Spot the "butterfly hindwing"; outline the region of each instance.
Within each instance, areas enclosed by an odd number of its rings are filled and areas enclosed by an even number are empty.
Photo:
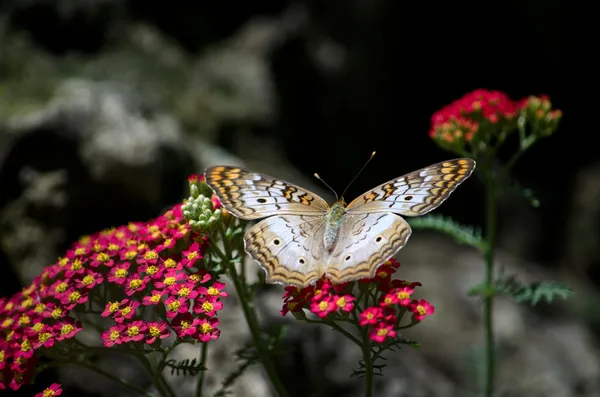
[[[381,212],[391,212],[406,216],[417,216],[422,215],[436,208],[449,197],[456,187],[469,177],[475,167],[475,161],[467,158],[460,158],[441,162],[410,173],[382,184],[358,197],[346,207],[350,214]]]
[[[366,214],[346,215],[342,223],[339,238],[335,248],[327,258],[327,275],[333,282],[338,283],[364,278],[374,277],[377,267],[386,261],[405,245],[412,232],[407,222],[401,217],[392,213],[383,212]]]
[[[253,259],[257,261],[266,272],[266,280],[270,283],[290,284],[303,287],[324,275],[326,263],[324,255],[325,251],[323,246],[324,222],[324,216],[304,215],[278,215],[270,217],[259,222],[246,231],[244,236],[245,250]]]
[[[248,171],[238,167],[222,166],[207,168],[205,174],[206,182],[213,190],[225,208],[235,216],[247,220],[253,220],[273,215],[294,214],[298,215],[302,214],[325,215],[329,207],[326,201],[314,193],[290,183],[261,174]]]

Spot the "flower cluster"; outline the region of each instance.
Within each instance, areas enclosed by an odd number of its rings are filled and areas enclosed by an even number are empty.
[[[400,264],[396,260],[390,259],[379,267],[375,277],[336,285],[332,284],[330,280],[324,277],[318,280],[315,285],[302,288],[290,286],[285,288],[284,304],[280,314],[285,315],[290,312],[299,319],[305,318],[304,309],[308,310],[324,320],[344,320],[350,317],[362,327],[368,327],[370,339],[375,342],[382,343],[389,339],[397,336],[398,329],[409,327],[400,325],[403,315],[408,312],[412,314],[412,324],[419,322],[427,316],[434,313],[434,306],[423,299],[417,300],[412,297],[416,287],[421,286],[419,282],[411,282],[391,278]]]
[[[522,101],[513,101],[504,93],[497,91],[490,91],[478,89],[447,105],[432,115],[431,122],[431,128],[429,133],[432,138],[443,141],[449,144],[457,143],[470,142],[482,131],[492,125],[498,125],[505,129],[505,125],[514,126],[516,117],[522,106]]]
[[[160,346],[161,340],[175,333],[179,341],[194,343],[198,341],[205,342],[219,337],[217,312],[223,308],[220,298],[227,295],[223,290],[224,284],[217,281],[216,276],[200,266],[207,242],[205,236],[195,233],[184,218],[180,203],[150,223],[133,223],[84,237],[76,243],[54,264],[46,268],[29,286],[10,298],[0,301],[0,373],[0,390],[9,387],[16,390],[30,379],[37,355],[61,342],[74,343],[72,339],[83,327],[82,320],[98,314],[111,320],[100,337],[106,348],[117,345],[146,344],[148,351]],[[69,352],[68,347],[58,351]]]
[[[462,154],[486,148],[486,146],[502,143],[508,135],[519,128],[524,129],[525,125],[529,124],[535,136],[546,136],[551,134],[556,128],[562,113],[558,110],[552,110],[548,96],[537,97],[533,96],[519,100],[512,100],[503,92],[478,89],[447,105],[432,115],[429,134],[439,145],[446,149]]]

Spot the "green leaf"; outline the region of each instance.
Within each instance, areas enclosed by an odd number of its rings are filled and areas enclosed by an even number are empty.
[[[412,218],[408,221],[410,225],[413,229],[428,230],[435,230],[446,234],[452,237],[461,244],[469,245],[482,251],[485,251],[487,245],[482,236],[481,230],[472,226],[462,225],[454,221],[449,217],[445,217],[441,215],[427,215],[422,217]]]
[[[177,361],[174,359],[168,360],[164,365],[171,368],[171,375],[176,374],[178,377],[180,374],[184,375],[189,375],[193,376],[197,375],[201,371],[207,370],[202,364],[202,363],[195,358],[191,360],[187,359],[179,361]]]
[[[228,374],[222,382],[221,387],[215,392],[214,397],[221,397],[232,394],[231,388],[237,379],[251,366],[258,362],[255,360],[247,360],[241,362],[235,370]]]
[[[497,281],[495,288],[496,293],[512,298],[517,302],[528,302],[533,306],[544,300],[549,303],[558,298],[567,299],[575,292],[567,285],[558,283],[551,281],[543,281],[526,284],[521,283],[514,275],[506,278],[506,279]]]

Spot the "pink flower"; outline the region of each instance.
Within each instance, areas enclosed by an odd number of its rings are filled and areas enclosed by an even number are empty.
[[[421,321],[428,315],[432,315],[435,311],[435,307],[425,300],[423,298],[419,300],[414,300],[409,306],[409,311],[413,312],[413,316],[417,321]]]
[[[199,331],[195,338],[203,342],[206,342],[212,339],[217,339],[220,334],[220,330],[216,328],[220,323],[217,318],[205,318],[201,319],[198,327]]]
[[[121,339],[125,342],[137,342],[143,340],[145,336],[144,334],[147,329],[147,325],[143,322],[138,320],[139,321],[134,321],[130,323],[126,324],[125,336]]]
[[[116,344],[121,344],[125,341],[123,339],[124,335],[123,334],[126,329],[125,325],[115,325],[117,326],[112,326],[106,331],[101,334],[101,339],[105,347],[109,348]]]
[[[61,395],[63,390],[62,391],[61,385],[57,383],[53,383],[47,388],[42,392],[35,395],[35,397],[52,397]]]
[[[199,298],[195,300],[194,307],[194,313],[201,314],[211,317],[215,315],[217,311],[221,310],[223,307],[222,301],[221,303],[216,296],[209,296],[206,298]]]
[[[327,296],[321,300],[314,299],[310,306],[310,311],[316,314],[321,318],[325,318],[329,313],[334,312],[337,308],[336,302],[332,298],[331,296]]]
[[[396,336],[396,332],[394,329],[394,325],[383,322],[379,322],[369,333],[369,339],[378,343],[382,343],[388,338],[393,338]]]
[[[373,325],[380,321],[383,316],[383,310],[378,307],[369,307],[360,313],[359,320],[359,324],[362,326]]]
[[[147,323],[147,327],[146,342],[148,344],[152,344],[156,341],[160,339],[164,339],[170,336],[170,331],[166,322],[151,322]]]
[[[345,312],[351,312],[354,307],[354,303],[353,303],[356,298],[354,296],[347,294],[348,295],[340,296],[333,296],[332,299],[335,303],[338,309]]]

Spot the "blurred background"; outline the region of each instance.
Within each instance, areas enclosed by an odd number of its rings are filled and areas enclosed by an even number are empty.
[[[346,194],[349,198],[402,174],[454,156],[438,148],[427,136],[431,115],[442,106],[477,88],[500,90],[515,99],[546,93],[564,116],[555,135],[536,144],[515,167],[514,176],[519,183],[534,190],[542,205],[534,210],[519,196],[506,195],[501,202],[498,262],[527,281],[550,279],[568,283],[577,291],[572,300],[531,308],[500,299],[495,309],[499,352],[499,396],[600,396],[600,298],[600,166],[596,96],[600,83],[594,58],[599,48],[594,12],[587,5],[555,0],[432,3],[391,0],[299,0],[162,2],[150,0],[3,0],[0,4],[0,238],[1,296],[14,294],[82,235],[135,220],[152,219],[187,195],[187,176],[216,164],[237,164],[286,179],[333,198],[311,175],[316,171],[340,192],[375,149],[378,154]],[[377,378],[376,396],[467,396],[477,392],[476,365],[481,336],[481,304],[465,294],[483,275],[481,256],[441,235],[417,231],[399,256],[402,277],[423,282],[420,293],[435,305],[437,313],[409,334],[423,346],[390,354],[384,377]],[[261,293],[259,306],[265,326],[284,323],[292,325],[286,341],[288,353],[280,358],[281,375],[293,396],[361,396],[362,380],[348,377],[360,354],[331,330],[304,326],[279,315],[282,288],[274,285]],[[217,388],[231,365],[229,351],[249,340],[233,296],[229,315],[224,313],[223,336],[211,362],[209,388]],[[483,185],[472,177],[437,211],[468,224],[483,226]],[[126,394],[67,371],[46,374],[39,387],[59,379],[71,388],[68,395]],[[270,392],[259,367],[241,377],[236,395],[267,396]],[[27,396],[40,390],[24,389]]]

